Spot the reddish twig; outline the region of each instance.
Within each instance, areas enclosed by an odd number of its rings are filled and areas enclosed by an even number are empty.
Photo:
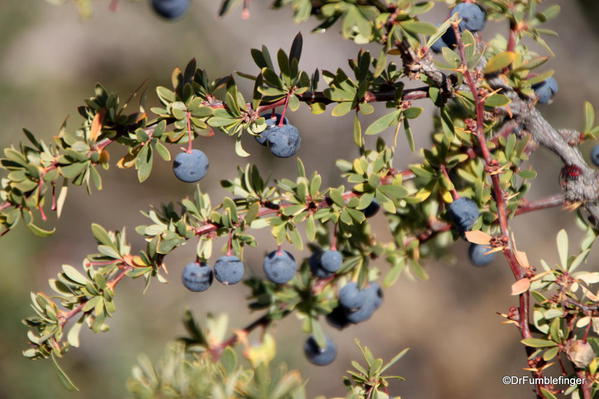
[[[220,343],[209,348],[210,354],[216,359],[220,358],[224,349],[228,347],[233,346],[239,342],[240,336],[248,335],[254,330],[259,327],[267,328],[273,321],[269,313],[262,316],[251,323],[242,329],[235,332],[235,334],[228,339]],[[283,318],[289,313],[283,313]]]
[[[449,190],[451,194],[453,199],[456,200],[460,198],[460,196],[454,186],[449,175],[445,164],[441,164],[440,166],[440,170],[443,175],[451,185],[453,187]]]
[[[193,136],[191,126],[191,114],[190,112],[186,112],[187,129],[188,133],[188,142],[187,151],[185,151],[189,154],[192,153],[193,147],[192,149],[193,140]]]
[[[61,328],[63,328],[69,321],[83,310],[83,307],[87,304],[89,300],[80,303],[75,307],[69,311],[59,313],[59,319]],[[125,263],[118,274],[111,279],[107,282],[106,286],[112,290],[113,290],[119,282],[123,280],[126,275],[126,273],[133,269],[133,266]],[[125,262],[125,260],[123,259],[120,261]]]
[[[486,165],[486,171],[491,174],[494,198],[497,206],[498,218],[502,239],[508,243],[503,250],[504,255],[516,280],[519,280],[525,276],[525,272],[520,266],[513,251],[514,247],[509,232],[508,219],[505,196],[501,186],[500,177],[497,171],[498,162],[493,159],[487,146],[484,128],[484,98],[482,97],[476,82],[470,70],[468,69],[464,46],[459,28],[457,22],[452,25],[456,38],[457,45],[462,64],[462,71],[466,82],[472,94],[475,105],[476,119],[476,134],[481,153]],[[527,291],[519,295],[519,325],[522,338],[528,338],[532,337],[529,326],[529,317],[530,303],[529,292]],[[542,397],[541,387],[546,386],[543,384],[537,384],[536,388],[538,397]],[[542,372],[537,370],[533,372],[538,377],[542,376]]]
[[[530,202],[524,200],[523,202],[516,211],[514,215],[519,215],[530,212],[564,205],[565,199],[563,194],[557,194],[546,198]]]

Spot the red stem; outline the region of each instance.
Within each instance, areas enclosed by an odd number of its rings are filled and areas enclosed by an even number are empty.
[[[449,175],[445,164],[440,164],[440,169],[443,175],[451,184],[453,187],[453,184]],[[460,196],[454,186],[450,191],[451,194],[453,199],[456,200],[460,198]]]
[[[293,93],[288,93],[285,98],[283,109],[281,115],[281,117],[278,123],[279,128],[280,127],[284,125],[284,122],[287,110],[288,109],[289,99],[292,94]]]
[[[193,138],[191,126],[191,113],[187,111],[186,115],[187,125],[188,135],[188,139],[187,154],[192,153]]]
[[[336,251],[337,249],[337,223],[334,223],[333,228],[332,236],[331,241],[331,250]]]
[[[559,206],[563,205],[565,200],[563,194],[558,194],[542,199],[531,202],[527,201],[520,205],[515,214],[519,215],[530,212]]]
[[[234,231],[230,230],[228,235],[227,250],[227,256],[231,256],[232,254],[232,238],[233,232]]]
[[[462,63],[463,74],[467,84],[472,94],[475,103],[476,117],[476,135],[483,158],[486,164],[486,171],[490,172],[496,169],[497,163],[493,158],[487,146],[484,128],[484,98],[481,97],[475,80],[467,66],[464,47],[459,29],[457,23],[453,23],[453,28],[456,38],[459,53]],[[509,232],[508,219],[504,194],[501,184],[499,174],[493,173],[491,176],[494,196],[497,207],[499,224],[501,230],[502,238],[508,243],[503,251],[505,257],[516,280],[523,278],[525,274],[515,256],[512,250],[513,246]],[[522,338],[529,338],[532,336],[529,328],[529,291],[519,295],[519,325]],[[536,388],[538,397],[542,397],[542,393],[540,389],[545,384],[538,384]],[[542,376],[542,371],[534,371],[535,376]]]
[[[113,142],[113,140],[109,139],[103,139],[96,147],[96,148],[98,152],[102,152],[105,148]]]
[[[580,370],[578,371],[577,372],[577,376],[583,380],[583,382],[581,388],[583,395],[583,399],[592,399],[592,381],[584,370]]]
[[[60,325],[62,329],[69,321],[71,319],[79,313],[80,313],[88,301],[85,301],[80,303],[74,308],[69,311],[60,313],[59,315]],[[108,281],[106,285],[113,291],[115,287],[125,277],[127,272],[133,269],[133,265],[126,264],[117,275]]]
[[[239,340],[239,336],[244,334],[246,335],[250,333],[254,330],[259,327],[266,327],[270,325],[273,321],[269,314],[265,314],[242,329],[228,339],[208,349],[214,359],[219,359],[224,349],[228,347],[236,344]],[[286,316],[287,312],[282,315]]]

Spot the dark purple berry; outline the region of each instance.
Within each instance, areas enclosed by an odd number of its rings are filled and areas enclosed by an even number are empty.
[[[364,209],[362,211],[367,219],[375,215],[379,211],[380,207],[379,203],[374,199],[373,199],[371,203]]]
[[[484,9],[477,4],[469,3],[460,3],[451,11],[451,15],[458,14],[460,19],[459,27],[461,31],[466,30],[473,32],[477,32],[483,30],[485,26],[486,20],[486,13]]]
[[[296,154],[299,149],[301,142],[301,137],[298,129],[294,126],[290,124],[284,124],[286,125],[273,127],[270,132],[266,137],[266,143],[273,155],[280,158],[287,158]]]
[[[362,307],[366,302],[368,298],[365,290],[360,290],[356,282],[350,282],[341,288],[339,292],[339,302],[341,306],[348,310],[355,309]]]
[[[260,117],[264,117],[267,125],[266,129],[258,135],[254,137],[258,143],[262,145],[267,145],[267,139],[269,135],[273,130],[278,128],[278,124],[282,115],[277,113],[273,116],[270,112],[269,114],[264,114]],[[283,124],[288,124],[288,119],[285,117]]]
[[[330,313],[326,315],[326,319],[329,324],[335,328],[340,329],[340,330],[345,328],[351,324],[347,317],[347,310],[341,306],[338,306]]]
[[[469,249],[469,258],[473,265],[478,266],[485,266],[492,262],[495,256],[495,253],[489,254],[486,253],[492,249],[488,246],[471,243]]]
[[[226,285],[230,285],[235,284],[239,282],[243,279],[244,273],[244,264],[238,257],[234,256],[223,256],[218,259],[215,264],[214,270],[216,279],[220,282]]]
[[[188,9],[190,4],[190,0],[152,0],[151,4],[155,12],[162,17],[168,19],[175,19],[183,15]]]
[[[591,153],[591,159],[592,163],[596,166],[599,166],[599,145],[596,145],[592,148]]]
[[[323,366],[330,364],[335,360],[337,353],[336,345],[334,343],[331,339],[327,337],[326,342],[326,348],[320,348],[315,338],[311,336],[305,341],[304,347],[304,352],[307,358],[311,363],[316,365]]]
[[[532,87],[538,100],[539,104],[549,104],[559,89],[558,84],[555,78],[550,77],[542,82],[533,85]]]
[[[317,251],[312,254],[309,259],[309,266],[311,271],[314,276],[321,279],[325,279],[330,277],[334,275],[334,272],[330,272],[323,268],[320,260],[321,252]]]
[[[202,179],[207,173],[209,166],[209,162],[207,157],[204,152],[194,149],[191,153],[183,152],[178,154],[175,158],[173,164],[173,170],[176,177],[180,180],[187,183],[193,183]]]
[[[342,267],[343,258],[340,252],[335,250],[325,250],[320,257],[320,264],[323,269],[329,272],[334,273],[338,271]]]
[[[280,250],[278,251],[273,251],[264,258],[263,265],[264,272],[269,280],[280,285],[286,283],[292,279],[296,273],[297,265],[295,259],[292,254],[287,251]]]
[[[449,204],[448,214],[453,221],[457,230],[461,233],[470,230],[478,218],[479,214],[479,210],[477,204],[469,198],[462,197]]]
[[[187,264],[183,270],[182,277],[182,281],[184,286],[191,291],[196,292],[201,292],[207,290],[213,282],[213,273],[211,268],[207,264],[203,263],[192,262],[192,263]]]

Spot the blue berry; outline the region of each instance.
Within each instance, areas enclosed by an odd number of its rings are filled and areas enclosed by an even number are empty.
[[[270,130],[267,128],[259,134],[260,135],[255,136],[255,140],[260,144],[264,146],[266,145],[268,136],[270,134]]]
[[[451,11],[451,15],[458,13],[460,20],[459,27],[461,31],[466,30],[473,32],[477,32],[483,30],[485,26],[486,20],[486,13],[483,8],[476,4],[470,3],[460,3]]]
[[[532,86],[534,90],[538,100],[539,104],[549,104],[559,89],[558,84],[555,78],[551,77],[542,82],[536,84]]]
[[[351,323],[356,324],[363,322],[371,318],[374,313],[376,309],[373,302],[368,301],[360,308],[354,311],[348,312],[347,318]]]
[[[264,114],[260,117],[264,117],[267,125],[266,129],[258,135],[254,137],[258,143],[262,145],[267,145],[267,139],[270,134],[274,129],[278,129],[278,124],[282,115],[277,113],[273,116],[272,114]],[[288,124],[288,119],[285,117],[283,124]]]
[[[485,266],[492,262],[495,256],[495,253],[489,254],[486,253],[492,249],[488,246],[471,243],[469,249],[469,258],[473,265],[478,266]]]
[[[182,277],[182,281],[184,286],[191,291],[196,292],[201,292],[207,290],[213,282],[213,273],[211,268],[207,264],[203,263],[192,262],[186,265],[183,270]]]
[[[326,315],[326,319],[329,324],[335,328],[339,329],[343,329],[351,324],[347,317],[347,313],[348,313],[346,309],[340,306],[338,306],[330,313]]]
[[[312,273],[316,277],[321,279],[325,279],[330,277],[334,275],[334,272],[330,272],[323,268],[320,259],[322,251],[317,251],[312,254],[309,259],[309,266]]]
[[[366,302],[368,298],[364,290],[360,290],[356,282],[351,282],[342,287],[339,293],[339,302],[342,307],[346,309],[354,309],[361,308]]]
[[[298,129],[294,126],[290,124],[287,124],[282,126],[270,129],[270,133],[266,137],[268,147],[269,147],[272,154],[280,158],[287,158],[296,154],[299,149],[301,141],[301,137]]]
[[[244,273],[244,264],[238,257],[234,256],[223,256],[218,259],[215,264],[214,271],[215,269],[215,276],[218,281],[226,285],[230,285],[235,284],[239,282],[243,279]]]
[[[362,291],[366,300],[364,302],[359,308],[349,311],[346,316],[349,322],[356,324],[368,320],[381,305],[382,304],[383,294],[380,286],[378,283],[374,282]]]
[[[599,145],[596,145],[592,148],[591,153],[591,159],[592,163],[596,166],[599,166]]]
[[[209,166],[209,162],[207,157],[204,152],[194,149],[191,153],[183,152],[178,154],[175,158],[173,164],[173,170],[176,177],[180,180],[187,183],[193,183],[202,179],[207,173]]]
[[[323,252],[320,258],[320,264],[323,269],[329,272],[334,273],[338,271],[342,267],[343,258],[340,252],[335,250],[328,250]]]
[[[168,19],[175,19],[183,15],[188,9],[190,4],[190,0],[152,0],[151,4],[155,12],[162,17]]]
[[[377,282],[373,282],[366,290],[372,299],[372,303],[373,303],[375,309],[377,309],[382,305],[383,297],[383,293],[382,289],[378,283]]]
[[[462,197],[450,203],[448,212],[450,217],[453,221],[457,230],[461,233],[470,230],[472,226],[476,221],[479,215],[479,210],[477,204],[469,198]]]
[[[330,364],[335,360],[337,353],[336,345],[334,343],[331,339],[327,337],[326,342],[326,348],[320,348],[314,337],[310,336],[306,341],[304,345],[304,352],[307,358],[311,363],[316,365],[323,366]]]
[[[374,199],[373,199],[371,203],[364,209],[362,211],[367,219],[375,215],[379,211],[380,207],[379,203]]]
[[[263,269],[268,279],[273,282],[279,284],[283,284],[289,281],[294,277],[297,267],[295,259],[293,255],[287,251],[273,251],[265,257],[263,264]]]

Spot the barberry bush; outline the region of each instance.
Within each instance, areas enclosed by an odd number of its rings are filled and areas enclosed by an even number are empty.
[[[238,165],[238,175],[220,180],[227,196],[217,204],[198,184],[194,195],[142,211],[148,222],[131,230],[146,242],[144,248],[133,248],[124,229],[112,231],[94,223],[90,229],[98,247],[77,266],[62,265],[49,283],[50,291],[31,293],[32,316],[26,318],[28,346],[22,354],[31,359],[51,359],[67,388],[77,389],[59,362],[68,351],[86,343],[78,340],[82,328],[105,333],[116,308],[119,284],[126,279],[143,279],[150,295],[152,281],[166,282],[166,270],[181,272],[180,285],[203,296],[213,284],[249,286],[248,308],[259,314],[251,325],[230,327],[227,315],[183,315],[187,335],[170,344],[158,363],[142,357],[127,384],[133,398],[304,398],[304,381],[299,373],[276,361],[276,342],[287,339],[270,331],[280,319],[297,316],[306,335],[302,351],[312,364],[323,367],[335,361],[338,346],[327,334],[325,325],[352,333],[351,325],[367,322],[399,278],[427,279],[426,260],[444,255],[456,241],[468,240],[471,264],[483,268],[496,258],[513,273],[513,306],[500,313],[503,324],[511,325],[522,346],[522,367],[536,379],[531,395],[541,398],[594,398],[599,390],[599,272],[585,264],[599,229],[599,173],[586,160],[598,165],[599,149],[584,157],[578,146],[598,136],[594,107],[586,101],[580,130],[553,128],[536,107],[551,102],[559,85],[544,64],[554,54],[544,38],[555,33],[542,26],[559,14],[560,6],[539,0],[419,1],[407,0],[275,0],[273,8],[291,8],[295,22],[310,24],[316,30],[339,30],[342,38],[368,47],[336,70],[302,70],[303,35],[290,38],[290,50],[253,49],[246,54],[256,63],[254,70],[212,78],[194,60],[172,72],[170,87],[156,86],[157,108],[134,107],[100,85],[78,110],[83,122],[75,130],[65,125],[49,143],[24,129],[24,142],[3,149],[0,218],[4,235],[23,223],[34,234],[49,238],[54,232],[53,221],[68,210],[68,192],[81,186],[91,193],[102,188],[102,171],[114,163],[121,169],[134,169],[141,184],[155,167],[171,167],[175,178],[191,184],[222,177],[210,172],[210,153],[201,150],[204,136],[230,135],[231,157]],[[353,132],[334,132],[355,143],[356,157],[335,161],[344,184],[330,188],[317,170],[311,170],[297,157],[302,133],[292,122],[299,107],[308,107],[316,119],[320,113],[353,120]],[[515,235],[511,226],[514,217],[552,207],[563,207],[584,232],[584,238],[574,246],[563,229],[556,234],[557,265],[527,257],[526,240]],[[386,398],[399,395],[391,391],[388,370],[406,351],[380,359],[357,341],[363,357],[343,381],[348,398]],[[538,173],[527,161],[541,146],[553,152],[562,167],[559,177],[561,192],[533,202],[526,197]],[[296,175],[273,180],[253,163],[241,140],[249,134],[274,158],[296,158]],[[423,102],[436,106],[430,147],[417,149],[411,125],[421,115]],[[160,18],[176,19],[194,5],[187,0],[151,0],[150,4]],[[264,252],[263,275],[248,275],[243,259],[248,250]],[[196,245],[196,257],[183,265],[169,264],[169,255],[185,244]],[[224,0],[220,14],[241,10],[243,17],[250,17],[250,1]],[[420,155],[420,162],[408,165],[393,156],[401,145]],[[485,41],[481,34],[489,20],[502,25],[505,32]],[[426,21],[434,6],[448,10],[446,20],[438,26]],[[579,378],[578,383],[565,387],[544,378],[557,375]],[[370,223],[375,218],[384,221],[389,233],[378,238]],[[365,140],[390,129],[395,132],[391,142]],[[269,229],[273,240],[257,242],[255,230]],[[111,161],[114,147],[124,147],[127,155]],[[250,80],[254,90],[243,92],[237,81]],[[90,13],[91,2],[77,1],[84,15]],[[294,254],[306,246],[312,254],[303,260]],[[218,237],[226,242],[222,249],[214,246]],[[260,329],[257,342],[249,336]],[[325,154],[326,148],[310,149]]]

